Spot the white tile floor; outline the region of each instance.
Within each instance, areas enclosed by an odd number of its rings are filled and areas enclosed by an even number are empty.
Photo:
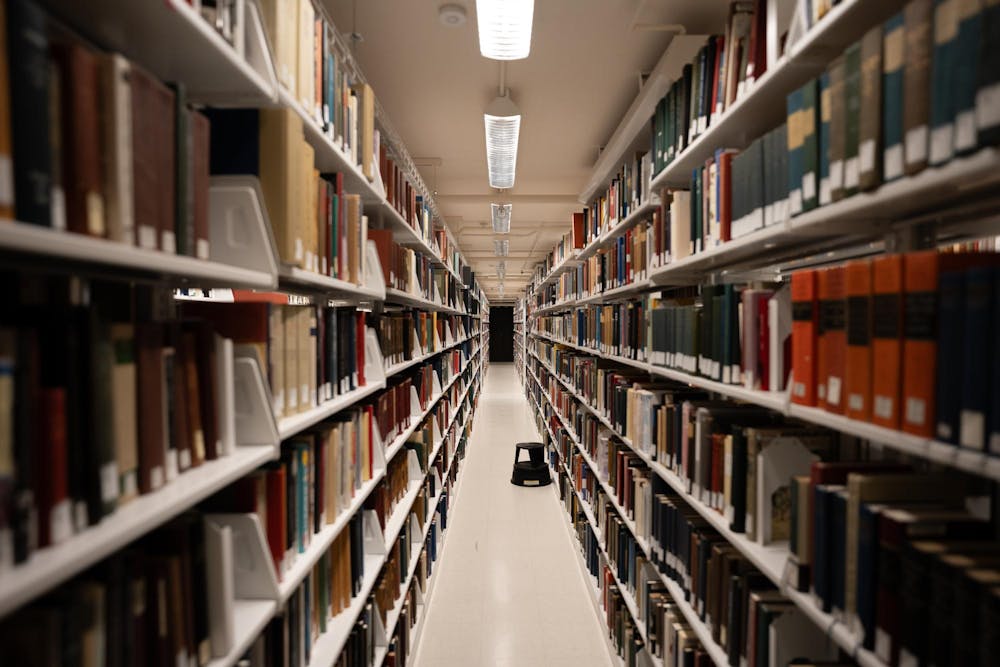
[[[563,522],[568,519],[551,487],[527,489],[510,484],[515,442],[539,440],[531,412],[512,364],[492,364],[489,368],[471,436],[461,484],[432,595],[413,664],[418,667],[531,666],[602,666],[611,664],[601,624],[595,614],[587,584],[573,550],[577,548]]]

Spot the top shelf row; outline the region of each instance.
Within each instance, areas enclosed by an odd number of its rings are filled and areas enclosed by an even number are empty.
[[[178,115],[182,104],[228,108],[288,109],[300,118],[303,138],[313,151],[315,171],[342,179],[343,192],[356,195],[370,228],[389,230],[396,244],[415,250],[464,288],[475,287],[457,249],[444,232],[436,233],[433,219],[419,211],[404,218],[380,176],[386,167],[380,156],[393,151],[409,198],[411,190],[434,211],[412,162],[390,128],[364,130],[374,138],[372,160],[365,160],[345,142],[359,144],[359,137],[336,136],[318,108],[307,107],[284,71],[295,41],[289,38],[288,11],[279,12],[269,3],[239,2],[221,10],[215,21],[183,0],[162,0],[157,2],[38,0],[54,20],[53,32],[60,40],[64,25],[111,53],[120,53],[160,81],[169,82],[177,91]],[[165,245],[144,243],[138,229],[135,247],[75,234],[63,234],[46,226],[4,225],[0,233],[0,254],[25,253],[66,259],[77,265],[91,265],[180,284],[272,289],[285,283],[358,299],[384,298],[382,290],[370,290],[363,279],[346,281],[282,265],[283,253],[273,252],[274,239],[248,229],[254,222],[229,218],[220,234],[241,227],[252,236],[228,240],[248,246],[249,258],[242,252],[226,258],[199,248],[196,257],[173,255]],[[338,48],[340,37],[309,0],[294,3],[292,14],[312,13],[328,57],[321,66],[337,72],[345,83],[365,85],[349,54]],[[369,106],[354,117],[385,125],[379,114]],[[21,222],[42,222],[21,214],[20,205],[11,217]],[[267,220],[267,211],[260,212],[262,198],[249,213]],[[362,103],[377,107],[369,88]],[[25,10],[16,8],[8,22],[20,20]],[[198,189],[199,165],[195,154],[193,178]],[[318,102],[330,91],[313,91]],[[275,27],[272,15],[285,17]],[[272,221],[283,213],[271,211]],[[136,183],[136,202],[142,196]]]

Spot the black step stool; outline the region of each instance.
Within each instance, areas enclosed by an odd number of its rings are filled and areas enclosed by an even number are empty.
[[[549,468],[545,461],[544,454],[544,445],[539,442],[524,442],[516,444],[513,472],[511,480],[512,484],[525,487],[530,486],[544,486],[551,483]],[[520,451],[526,451],[528,455],[528,461],[519,461]]]

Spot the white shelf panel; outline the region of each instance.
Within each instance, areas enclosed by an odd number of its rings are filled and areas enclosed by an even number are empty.
[[[234,606],[234,624],[236,639],[233,647],[226,656],[213,659],[208,663],[208,667],[230,667],[238,662],[254,643],[276,612],[277,604],[274,600],[250,600],[236,599]]]
[[[199,467],[183,473],[157,491],[138,497],[120,508],[98,524],[58,545],[37,551],[28,561],[0,575],[0,616],[5,615],[27,601],[58,585],[194,505],[203,499],[276,457],[277,452],[273,446],[238,447],[230,456],[204,463]]]
[[[536,309],[535,313],[536,316],[563,310],[567,310],[577,304],[577,300],[574,298],[570,298],[545,306]]]
[[[179,81],[187,85],[189,97],[200,102],[231,106],[268,105],[276,99],[274,73],[269,54],[263,57],[262,72],[258,71],[244,58],[184,0],[160,0],[152,2],[137,2],[133,0],[43,0],[53,13],[106,49],[120,52],[164,81]],[[247,47],[255,40],[247,39]],[[247,8],[248,21],[251,11]]]
[[[712,124],[652,180],[653,191],[667,186],[688,188],[692,170],[700,166],[719,148],[743,148],[760,135],[781,123],[787,116],[785,102],[787,95],[821,73],[835,57],[847,47],[860,39],[869,28],[882,22],[903,6],[904,0],[873,2],[866,0],[843,0],[814,25],[810,31],[756,81],[752,88],[735,102],[721,115],[713,118]]]
[[[642,278],[628,284],[607,290],[592,296],[581,298],[576,302],[580,305],[593,304],[601,304],[608,301],[626,298],[654,287],[653,283],[647,278]]]
[[[348,408],[371,395],[385,388],[385,381],[368,384],[323,403],[306,411],[282,418],[279,422],[279,432],[281,440],[285,440],[303,430],[312,426],[337,413]]]
[[[327,622],[327,630],[313,643],[309,667],[327,667],[334,664],[339,656],[366,604],[385,561],[385,556],[366,555],[364,562],[364,580],[359,594],[353,597],[349,606]]]
[[[0,221],[0,251],[23,253],[90,266],[120,270],[130,275],[151,277],[175,284],[185,284],[206,287],[216,286],[273,289],[277,284],[277,277],[268,273],[185,256],[144,249],[112,241],[25,223]]]
[[[312,535],[310,544],[304,552],[297,554],[291,566],[282,576],[279,585],[280,602],[284,603],[312,570],[314,566],[363,505],[368,496],[385,476],[385,469],[375,470],[372,480],[365,482],[356,491],[348,507],[341,511],[333,523],[328,524],[318,533]]]
[[[304,287],[314,290],[320,290],[336,297],[380,301],[384,299],[384,295],[381,291],[357,285],[353,283],[323,275],[315,272],[304,270],[298,267],[282,266],[279,271],[280,282],[282,286],[295,287]]]
[[[440,312],[445,314],[462,315],[468,315],[464,311],[441,304],[425,298],[421,296],[412,294],[393,288],[386,288],[386,302],[411,306],[432,311]]]

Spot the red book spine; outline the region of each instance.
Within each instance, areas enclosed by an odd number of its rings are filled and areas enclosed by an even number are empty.
[[[39,396],[41,405],[39,413],[40,441],[44,455],[36,458],[35,485],[37,494],[38,530],[38,546],[43,547],[62,541],[68,536],[72,525],[69,498],[66,408],[66,389],[62,387],[41,388]]]
[[[821,385],[825,385],[824,407],[829,411],[840,414],[845,411],[844,380],[846,369],[847,339],[846,330],[846,293],[845,270],[843,265],[826,269],[827,279],[825,299],[821,293],[821,315],[825,349],[821,352],[826,357],[826,374],[819,376],[818,380]]]
[[[285,552],[287,507],[286,502],[286,474],[283,465],[267,471],[267,540],[276,569],[280,577]]]

